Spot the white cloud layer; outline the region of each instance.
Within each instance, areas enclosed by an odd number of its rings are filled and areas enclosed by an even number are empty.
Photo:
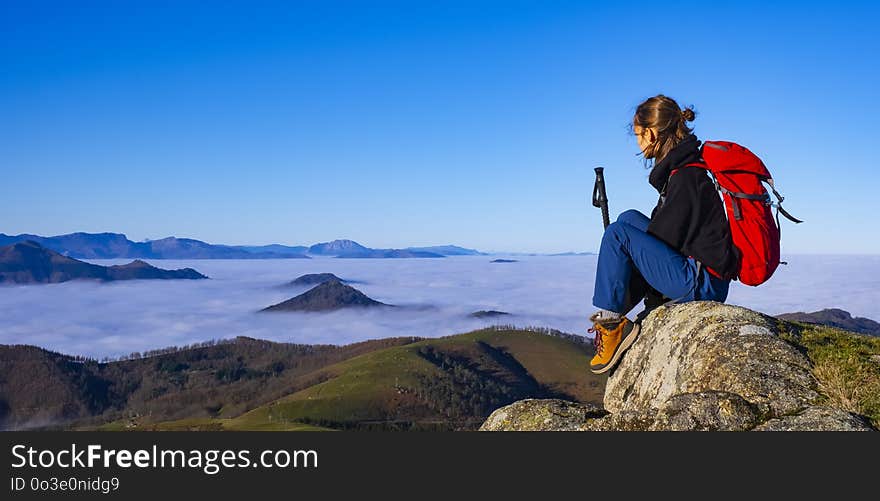
[[[361,340],[395,336],[443,336],[498,323],[545,326],[584,335],[592,308],[591,302],[597,256],[516,256],[517,263],[489,263],[498,256],[466,256],[441,259],[348,259],[320,258],[305,260],[150,260],[151,264],[164,268],[193,267],[213,279],[197,281],[127,281],[102,284],[76,281],[62,284],[0,287],[0,344],[31,344],[66,353],[103,357],[240,335],[285,342],[343,344]],[[790,264],[780,268],[770,282],[754,289],[734,282],[727,301],[771,314],[836,307],[880,321],[880,256],[786,256]],[[303,292],[309,287],[282,289],[277,288],[304,273],[331,272],[342,278],[361,282],[353,286],[376,300],[397,305],[431,305],[436,308],[305,313],[255,314],[260,309]],[[503,310],[516,316],[484,319],[467,318],[467,314],[480,309]],[[126,260],[94,260],[100,265],[117,264]]]

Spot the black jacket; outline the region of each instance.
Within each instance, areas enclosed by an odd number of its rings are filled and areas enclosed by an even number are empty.
[[[688,163],[701,162],[702,153],[701,142],[692,133],[675,147],[662,159],[656,163],[649,176],[649,182],[662,195],[652,213],[647,231],[686,256],[692,256],[727,279],[735,277],[738,266],[738,255],[733,245],[729,227],[722,201],[705,169],[694,167],[680,168]],[[679,169],[675,174],[669,177],[673,169]]]

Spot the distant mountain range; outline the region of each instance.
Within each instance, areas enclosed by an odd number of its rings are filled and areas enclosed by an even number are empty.
[[[106,267],[83,262],[60,254],[32,241],[26,241],[0,247],[0,284],[7,283],[23,284],[40,283],[58,283],[78,279],[91,279],[103,281],[142,279],[203,279],[207,277],[190,268],[175,270],[166,270],[155,267],[139,259],[125,265],[118,265]]]
[[[447,255],[480,255],[480,251],[453,246],[445,246],[401,249],[374,249],[366,247],[352,240],[335,240],[330,242],[315,244],[308,248],[308,254],[322,256],[332,256],[342,258],[441,258]],[[444,255],[443,250],[449,253]]]
[[[273,258],[307,258],[302,252],[295,252],[295,248],[275,248],[264,250],[260,248],[251,248],[209,244],[198,240],[172,237],[143,242],[132,242],[124,234],[110,233],[91,234],[87,233],[75,233],[71,234],[48,237],[26,234],[11,236],[0,233],[0,246],[26,241],[32,241],[63,255],[77,259],[111,259],[115,258],[138,259],[250,259]]]
[[[11,235],[0,233],[0,247],[26,241],[32,241],[61,254],[76,259],[112,259],[116,258],[137,259],[305,259],[315,256],[347,258],[441,258],[447,256],[472,255],[487,255],[479,251],[451,245],[397,249],[377,249],[366,247],[351,240],[337,240],[306,246],[288,246],[277,244],[258,246],[236,246],[212,244],[192,239],[171,237],[141,242],[130,241],[124,234],[114,233],[78,233],[47,237],[29,234]]]
[[[801,312],[788,313],[776,315],[777,318],[788,321],[792,321],[824,325],[854,332],[876,336],[880,336],[880,323],[864,317],[852,317],[850,313],[844,310],[835,308],[831,308],[809,313]]]

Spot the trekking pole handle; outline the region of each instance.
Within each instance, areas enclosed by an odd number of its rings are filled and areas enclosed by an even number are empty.
[[[604,171],[604,167],[595,167],[596,178],[593,190],[592,201],[593,206],[601,209],[604,227],[606,228],[610,225],[608,202],[607,194],[605,188]]]

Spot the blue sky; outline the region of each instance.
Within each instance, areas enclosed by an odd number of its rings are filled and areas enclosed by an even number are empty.
[[[133,240],[173,235],[229,244],[305,244],[347,237],[376,248],[452,243],[487,250],[546,252],[597,250],[601,232],[599,212],[588,204],[595,166],[605,166],[612,214],[634,207],[648,213],[657,200],[627,126],[638,102],[661,92],[697,109],[695,131],[700,138],[739,141],[760,155],[775,176],[791,212],[807,221],[799,226],[783,222],[783,253],[880,253],[875,216],[880,178],[875,160],[880,112],[880,40],[874,24],[880,9],[867,3],[753,2],[511,2],[5,2],[0,3],[0,152],[3,186],[0,233],[124,232]]]

